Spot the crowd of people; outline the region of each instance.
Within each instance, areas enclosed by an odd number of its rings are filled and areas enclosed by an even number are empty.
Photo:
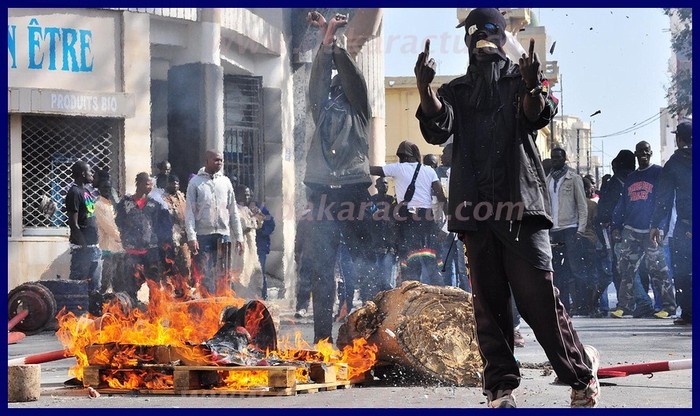
[[[594,178],[589,175],[580,175],[566,163],[566,151],[560,148],[552,149],[547,184],[551,202],[554,225],[550,231],[550,236],[554,258],[554,284],[559,291],[562,303],[572,316],[579,316],[625,318],[663,318],[675,317],[674,324],[689,325],[692,321],[692,307],[685,297],[691,291],[688,265],[691,261],[687,247],[692,236],[687,228],[691,222],[691,165],[692,121],[681,121],[676,132],[678,150],[663,168],[650,162],[652,154],[651,145],[646,141],[637,142],[634,150],[621,150],[612,162],[613,175],[604,177],[600,190],[596,189]],[[613,284],[618,304],[611,310],[608,301],[608,288]],[[680,220],[681,235],[674,232]],[[677,213],[679,209],[683,212],[679,218]]]
[[[180,189],[180,179],[171,172],[171,164],[164,160],[157,165],[159,172],[153,176],[146,172],[137,173],[135,180],[135,192],[120,198],[112,185],[109,171],[97,170],[94,174],[87,163],[78,160],[72,167],[73,183],[66,194],[65,207],[69,219],[71,251],[70,279],[89,281],[89,313],[100,316],[105,298],[111,293],[125,293],[133,306],[141,304],[139,292],[146,282],[151,300],[156,290],[166,290],[179,300],[233,292],[239,296],[251,299],[267,299],[267,279],[264,267],[270,248],[270,237],[275,227],[274,219],[265,206],[253,200],[250,188],[242,184],[234,185],[223,172],[223,153],[212,149],[206,153],[205,165],[190,178],[185,194]]]
[[[548,125],[556,115],[558,100],[551,94],[532,41],[517,64],[504,54],[506,20],[498,10],[476,8],[461,23],[470,61],[466,74],[434,90],[435,61],[429,57],[429,39],[414,65],[420,104],[416,112],[423,138],[429,143],[444,146],[442,155],[422,155],[417,145],[406,139],[395,150],[399,162],[370,167],[368,154],[370,109],[366,82],[350,54],[336,41],[336,31],[347,24],[347,17],[339,13],[327,20],[320,12],[309,12],[307,22],[319,32],[320,44],[311,66],[308,99],[315,129],[308,148],[304,180],[307,205],[297,218],[294,256],[296,264],[296,318],[304,318],[313,309],[314,341],[332,340],[332,325],[352,311],[356,292],[363,303],[406,280],[458,287],[473,293],[477,340],[484,363],[483,390],[490,407],[517,407],[513,392],[522,381],[513,349],[525,343],[519,331],[521,317],[531,327],[560,381],[571,386],[571,407],[596,407],[601,394],[598,378],[599,351],[579,340],[571,316],[676,318],[676,325],[692,323],[692,123],[684,120],[675,131],[678,150],[663,167],[651,164],[652,148],[646,140],[618,154],[598,191],[593,176],[581,175],[569,166],[564,148],[551,148],[551,159],[542,161],[534,141],[538,130]],[[91,302],[109,287],[134,297],[143,283],[168,288],[182,298],[194,287],[209,295],[230,287],[245,297],[267,298],[265,263],[275,222],[267,208],[253,201],[250,187],[233,183],[222,173],[223,153],[211,149],[202,168],[192,176],[183,195],[167,161],[163,161],[155,178],[144,172],[137,175],[135,194],[117,198],[105,171],[93,178],[89,165],[78,161],[73,167],[74,184],[66,197],[72,249],[71,278],[90,280]],[[617,292],[617,305],[611,311],[607,294],[611,282]],[[393,179],[394,195],[389,195],[389,178]]]

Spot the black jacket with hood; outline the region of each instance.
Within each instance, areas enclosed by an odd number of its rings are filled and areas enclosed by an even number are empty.
[[[664,165],[660,177],[658,188],[658,194],[656,198],[656,206],[652,218],[652,224],[659,224],[665,219],[670,217],[671,211],[675,203],[677,216],[676,221],[684,221],[688,226],[692,228],[692,148],[688,147],[677,149],[674,153]]]
[[[523,203],[522,221],[541,229],[552,228],[551,211],[544,171],[535,142],[537,130],[548,125],[557,112],[556,102],[551,95],[547,95],[544,108],[538,120],[532,122],[527,119],[523,111],[523,102],[527,91],[518,66],[508,59],[502,69],[498,83],[501,104],[495,116],[495,134],[507,143],[504,158],[507,164],[509,203]],[[477,230],[477,225],[472,211],[479,201],[476,176],[472,152],[476,139],[473,130],[468,127],[475,109],[467,104],[473,88],[471,77],[467,74],[441,86],[437,92],[443,108],[433,117],[426,117],[419,106],[416,116],[420,123],[421,131],[426,141],[432,144],[443,144],[453,135],[452,169],[449,187],[449,218],[448,229],[453,232],[467,232]],[[460,216],[455,215],[459,207]]]

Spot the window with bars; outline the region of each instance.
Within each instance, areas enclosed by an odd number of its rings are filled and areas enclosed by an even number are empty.
[[[264,147],[262,141],[263,116],[262,111],[262,78],[247,76],[226,76],[224,80],[224,172],[233,182],[235,176],[238,184],[246,185],[253,190],[255,199],[262,199],[264,195]]]
[[[67,227],[67,219],[64,209],[64,198],[72,182],[71,167],[77,160],[83,160],[88,163],[94,173],[97,169],[110,171],[113,186],[118,188],[120,182],[119,167],[120,120],[103,118],[49,116],[23,116],[22,121],[22,220],[25,234],[52,234],[51,230]],[[57,209],[53,215],[47,216],[40,209],[41,199],[48,196],[56,205]]]

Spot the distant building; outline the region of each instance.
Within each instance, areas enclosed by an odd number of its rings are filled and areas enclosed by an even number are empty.
[[[671,114],[662,110],[660,121],[660,156],[662,166],[667,161],[674,152],[676,148],[675,139],[675,135],[671,132],[675,130],[679,120],[685,117],[692,117],[692,114]],[[676,74],[682,71],[690,71],[692,75],[692,59],[682,52],[674,51],[669,61],[669,73]],[[670,27],[672,36],[676,34],[683,29],[682,24],[677,13],[673,13],[670,17]]]
[[[602,176],[602,168],[600,158],[596,155],[592,155],[591,123],[582,122],[579,117],[563,115],[555,118],[552,128],[552,147],[561,147],[566,151],[568,160],[570,166],[582,174],[592,174],[598,181]]]

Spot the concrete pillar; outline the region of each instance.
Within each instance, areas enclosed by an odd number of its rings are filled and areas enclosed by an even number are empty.
[[[124,92],[133,95],[135,102],[135,116],[124,120],[124,155],[127,163],[124,163],[124,181],[126,193],[131,193],[135,192],[135,177],[139,172],[151,170],[151,144],[150,129],[151,117],[150,74],[150,41],[148,37],[144,38],[144,34],[150,33],[150,15],[139,13],[124,13],[124,26],[122,43],[124,60],[123,78]]]
[[[385,115],[386,109],[384,87],[384,72],[383,37],[380,32],[378,36],[367,41],[357,55],[357,62],[366,80],[372,113],[369,129],[369,157],[370,165],[384,165],[386,150]]]
[[[220,52],[221,22],[220,9],[199,9],[200,21],[191,25],[189,36],[190,41],[186,49],[178,58],[168,72],[168,117],[169,159],[173,168],[173,172],[181,178],[184,188],[191,173],[196,173],[202,167],[207,149],[216,149],[223,151],[224,144],[223,135],[224,124],[223,115],[223,70],[220,64]]]

